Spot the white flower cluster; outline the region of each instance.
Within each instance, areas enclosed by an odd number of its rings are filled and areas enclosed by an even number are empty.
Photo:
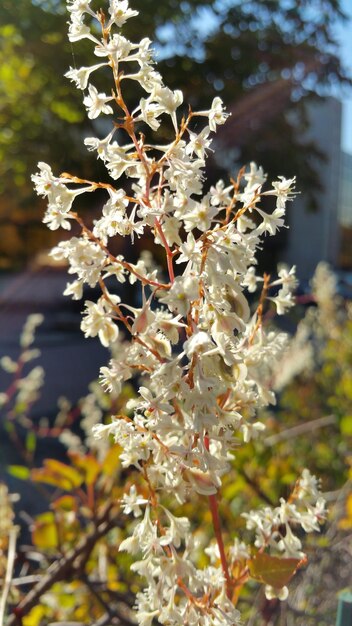
[[[294,529],[301,527],[306,533],[319,532],[320,526],[326,519],[325,501],[320,491],[318,481],[308,470],[304,469],[289,500],[280,499],[280,506],[274,508],[266,507],[260,511],[252,511],[241,514],[246,520],[247,529],[255,531],[256,538],[254,544],[258,550],[268,549],[275,554],[286,558],[305,559],[306,555],[302,550],[302,543],[300,538],[294,533]],[[266,584],[265,593],[267,599],[277,598],[284,601],[288,595],[288,588],[284,586],[276,588]]]
[[[44,383],[44,369],[40,366],[35,366],[26,373],[22,370],[32,361],[40,356],[40,351],[36,348],[31,347],[34,341],[35,330],[43,321],[43,316],[40,314],[33,314],[28,316],[20,336],[21,353],[17,361],[6,355],[0,358],[0,368],[7,373],[12,375],[12,381],[7,391],[0,393],[0,408],[5,407],[9,410],[12,405],[13,414],[18,415],[29,408],[40,397],[41,389]]]
[[[326,516],[325,501],[321,495],[316,477],[311,475],[305,468],[289,501],[280,498],[280,506],[274,508],[266,507],[260,511],[251,511],[241,515],[246,518],[247,529],[254,529],[256,534],[255,545],[258,549],[268,548],[285,557],[302,559],[306,556],[302,551],[302,542],[293,532],[293,528],[300,526],[307,533],[319,530],[319,526],[324,520]]]
[[[295,335],[289,340],[286,351],[277,362],[273,372],[274,376],[273,387],[276,391],[280,391],[298,376],[304,373],[312,373],[316,364],[320,364],[323,357],[322,352],[329,338],[334,339],[338,338],[345,319],[345,311],[342,305],[342,300],[338,293],[336,276],[327,263],[322,261],[317,266],[313,277],[310,282],[311,292],[298,298],[298,302],[310,304],[307,308],[305,315],[298,325]]]
[[[176,517],[160,503],[163,493],[172,495],[182,504],[195,493],[209,497],[215,529],[218,514],[216,496],[232,456],[233,432],[242,433],[246,441],[260,434],[264,426],[256,420],[257,411],[275,399],[269,385],[271,368],[286,341],[283,333],[265,332],[262,324],[263,309],[268,298],[275,302],[279,315],[293,304],[294,270],[281,270],[277,280],[255,276],[256,255],[263,234],[273,235],[284,224],[285,204],[292,197],[294,181],[281,178],[263,191],[267,176],[254,163],[227,188],[221,180],[205,194],[203,188],[205,160],[211,144],[211,134],[228,118],[220,98],[216,96],[208,110],[179,115],[183,100],[182,92],[168,89],[155,69],[149,38],[133,44],[120,33],[120,27],[137,13],[129,7],[127,0],[110,0],[106,15],[92,11],[91,0],[68,0],[70,42],[87,39],[95,43],[94,54],[105,62],[67,72],[78,88],[89,91],[82,100],[91,119],[114,114],[112,129],[105,138],[87,138],[84,143],[103,161],[113,181],[127,177],[129,193],[111,184],[95,183],[66,174],[56,178],[47,164],[39,162],[39,172],[32,177],[38,192],[49,200],[44,220],[51,229],[70,229],[73,219],[81,226],[81,235],[59,244],[52,253],[55,258],[67,260],[75,279],[64,292],[76,299],[82,298],[84,284],[101,286],[102,294],[97,302],[86,301],[82,329],[87,337],[98,336],[102,344],[113,349],[114,355],[108,367],[101,368],[101,383],[106,390],[117,395],[126,380],[139,376],[138,397],[127,404],[127,414],[114,417],[111,424],[93,426],[97,439],[110,434],[121,448],[122,466],[138,468],[146,481],[150,497],[144,498],[133,488],[123,497],[122,510],[142,518],[134,527],[133,533],[119,548],[141,557],[132,568],[147,579],[146,589],[136,597],[137,621],[142,626],[150,626],[154,618],[167,625],[212,626],[240,623],[240,616],[231,601],[231,577],[220,532],[216,530],[219,558],[206,569],[197,569],[194,559],[194,541],[188,519]],[[109,241],[116,236],[137,238],[145,232],[153,235],[155,243],[165,249],[168,278],[144,255],[135,264],[109,251]],[[108,195],[100,217],[89,229],[71,208],[76,195],[101,189]],[[112,276],[118,282],[140,283],[142,305],[138,308],[123,303],[110,286]],[[125,80],[137,81],[146,94],[132,111],[124,99],[122,87]],[[111,68],[114,86],[111,93],[100,93],[90,81],[92,73]],[[170,143],[159,144],[153,138],[163,118],[175,137]],[[263,282],[258,309],[251,314],[245,291],[254,292]],[[272,196],[277,202],[272,214],[259,207],[262,196]],[[237,543],[228,553],[230,567],[238,547]],[[122,340],[122,328],[132,337],[130,343]],[[97,37],[99,22],[103,36]],[[192,129],[193,119],[199,123]]]

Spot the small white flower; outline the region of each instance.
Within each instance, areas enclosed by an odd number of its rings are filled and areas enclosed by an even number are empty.
[[[129,4],[128,0],[109,0],[109,6],[108,10],[111,17],[107,25],[108,29],[114,22],[118,27],[122,27],[125,23],[130,18],[138,15],[138,11],[133,10],[129,8]]]
[[[319,481],[315,476],[311,474],[309,470],[306,467],[302,472],[302,474],[298,482],[297,489],[297,498],[303,501],[307,501],[310,502],[313,498],[313,500],[320,496]]]
[[[67,9],[71,14],[78,18],[81,18],[85,13],[89,13],[94,15],[90,7],[91,0],[67,0]]]
[[[124,37],[118,34],[114,34],[108,41],[103,41],[98,44],[95,49],[95,55],[99,57],[107,56],[113,59],[113,61],[117,64],[121,61],[127,61],[131,51],[135,46],[128,40]]]
[[[284,586],[280,588],[275,588],[269,585],[265,585],[265,595],[268,600],[276,599],[276,598],[282,601],[283,601],[287,599],[289,594],[288,587]]]
[[[137,493],[136,486],[132,485],[128,494],[127,493],[123,494],[122,499],[122,507],[123,513],[128,514],[133,513],[134,517],[138,517],[142,515],[142,511],[141,506],[142,506],[148,503],[148,501]]]
[[[255,162],[250,162],[250,170],[244,174],[244,179],[247,181],[246,190],[247,191],[260,188],[265,182],[267,177],[263,170],[262,166],[258,168]]]
[[[257,228],[257,233],[261,234],[266,232],[273,236],[277,233],[275,232],[282,227],[286,227],[284,219],[284,213],[282,209],[275,209],[273,213],[269,214],[256,207],[256,210],[260,215],[263,218],[262,221]]]
[[[88,39],[94,42],[94,43],[98,43],[98,40],[92,35],[89,27],[83,21],[82,13],[78,10],[77,12],[72,11],[71,16],[71,21],[69,25],[68,37],[71,42],[76,42],[83,39]],[[90,15],[92,13],[89,11]]]
[[[12,359],[8,356],[4,356],[0,358],[0,367],[5,371],[8,373],[15,373],[18,367],[18,366],[17,362]]]
[[[204,159],[206,155],[206,151],[209,147],[211,143],[211,139],[209,139],[210,129],[207,125],[198,135],[190,131],[189,130],[189,134],[190,140],[186,147],[186,154],[196,154],[199,159]]]
[[[217,543],[212,543],[204,549],[204,551],[207,555],[209,557],[211,564],[215,564],[219,561],[220,557],[220,553],[219,548]]]
[[[224,124],[229,115],[229,114],[225,112],[222,101],[220,97],[214,97],[209,114],[209,127],[211,131],[216,132],[216,126]]]
[[[157,103],[153,102],[153,98],[151,97],[147,99],[143,98],[142,97],[139,104],[140,114],[135,118],[135,122],[143,121],[155,131],[159,128],[161,122],[157,119],[163,112],[163,108]]]
[[[200,354],[210,349],[215,347],[212,341],[210,336],[206,332],[202,331],[197,331],[199,332],[194,332],[192,336],[183,344],[183,349],[188,358],[192,358],[195,353]]]
[[[108,114],[113,114],[113,109],[106,103],[114,99],[112,97],[108,97],[105,93],[98,93],[97,89],[91,84],[89,84],[88,89],[89,95],[84,98],[83,103],[86,107],[88,112],[88,116],[90,119],[94,119],[98,117],[101,113]]]
[[[179,90],[173,91],[166,87],[162,87],[156,86],[153,90],[151,97],[154,100],[160,105],[162,111],[170,115],[176,132],[178,128],[177,123],[176,113],[176,109],[182,104],[183,100],[183,93]]]
[[[263,278],[262,277],[258,277],[255,273],[255,268],[256,267],[253,266],[249,267],[245,276],[242,282],[243,287],[244,286],[248,288],[249,293],[252,293],[256,291],[258,282],[263,282]]]
[[[272,195],[277,197],[276,208],[280,210],[285,208],[287,200],[292,200],[296,194],[294,190],[296,179],[295,177],[291,179],[286,179],[282,176],[278,176],[279,180],[272,183],[273,190],[266,191],[263,195]]]
[[[199,284],[196,276],[190,274],[188,277],[176,277],[169,291],[160,297],[160,302],[165,303],[169,307],[170,311],[185,316],[190,306],[191,302],[199,297]]]
[[[229,204],[231,200],[230,192],[233,192],[233,185],[226,187],[223,180],[219,180],[214,187],[213,185],[210,189],[211,203],[214,206],[225,205],[225,206]]]
[[[282,315],[286,313],[288,309],[289,309],[295,305],[295,301],[293,297],[292,293],[284,289],[281,289],[276,297],[269,297],[268,300],[271,300],[275,304],[278,315]]]
[[[242,560],[246,560],[250,558],[250,547],[243,542],[242,542],[236,537],[232,545],[230,546],[229,551],[230,562],[233,564],[237,561]]]
[[[84,317],[81,323],[81,328],[85,335],[85,337],[94,337],[98,335],[101,342],[104,347],[108,347],[114,343],[117,340],[119,331],[118,326],[112,320],[111,316],[107,311],[102,298],[97,304],[87,300],[85,304],[86,308],[84,313]]]
[[[82,280],[76,280],[71,283],[67,283],[66,288],[63,293],[63,295],[68,296],[72,296],[73,301],[74,300],[79,300],[82,298],[83,294],[83,284]]]
[[[30,176],[34,184],[37,194],[44,197],[48,196],[50,192],[53,185],[57,183],[57,178],[54,176],[50,166],[44,162],[38,162],[38,166],[39,172]]]
[[[83,90],[87,88],[89,77],[91,73],[101,68],[102,67],[107,66],[107,63],[98,64],[88,67],[82,67],[78,69],[72,68],[70,67],[69,71],[65,73],[65,77],[69,78],[73,82],[74,82],[77,88]]]

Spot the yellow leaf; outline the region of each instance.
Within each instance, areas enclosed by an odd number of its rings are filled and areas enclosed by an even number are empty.
[[[348,436],[352,436],[352,417],[351,415],[347,415],[341,418],[340,425],[341,434],[344,435]]]
[[[31,476],[32,480],[52,485],[68,491],[78,487],[83,483],[83,476],[74,468],[68,465],[54,459],[45,459],[43,468],[33,469],[31,472]]]
[[[74,452],[70,452],[69,455],[71,460],[75,467],[82,471],[84,473],[86,485],[94,484],[101,470],[100,465],[94,456],[88,454],[83,456],[78,453]]]
[[[45,617],[46,609],[42,606],[38,605],[32,609],[26,617],[25,615],[22,619],[23,626],[38,626],[40,623],[43,617]]]
[[[111,477],[115,475],[118,471],[120,464],[119,455],[119,451],[122,449],[117,445],[113,445],[108,451],[103,461],[102,466],[102,471],[105,475]]]
[[[64,495],[57,499],[53,502],[51,504],[51,508],[58,511],[63,511],[67,512],[76,511],[77,509],[77,503],[76,498],[70,495]]]
[[[346,511],[345,509],[346,516],[339,521],[339,528],[343,529],[344,530],[348,530],[352,528],[352,494],[351,494],[347,497],[346,502]]]
[[[35,523],[34,528],[32,532],[32,538],[34,545],[40,548],[46,549],[51,548],[56,548],[58,545],[58,535],[54,514],[51,512],[47,512],[42,514],[37,517]]]

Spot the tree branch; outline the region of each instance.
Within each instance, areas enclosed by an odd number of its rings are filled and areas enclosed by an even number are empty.
[[[17,607],[12,610],[12,614],[7,621],[7,626],[21,626],[23,617],[27,615],[31,609],[37,605],[42,595],[46,592],[57,582],[64,580],[77,570],[77,560],[79,561],[78,566],[81,570],[97,542],[112,528],[119,525],[116,518],[117,510],[113,503],[109,503],[97,518],[94,529],[87,533],[83,540],[79,543],[75,549],[55,562],[48,568],[47,572],[26,596],[22,600]]]
[[[288,429],[282,431],[278,433],[265,438],[264,441],[265,445],[269,446],[273,446],[279,442],[304,434],[308,432],[309,433],[314,430],[335,424],[337,420],[336,415],[328,415],[323,417],[303,423]]]

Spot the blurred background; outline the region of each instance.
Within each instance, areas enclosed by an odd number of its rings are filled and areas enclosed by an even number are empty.
[[[139,17],[126,23],[126,36],[137,41],[146,36],[153,40],[166,86],[184,91],[185,112],[189,103],[194,110],[208,109],[215,95],[220,95],[232,117],[220,128],[207,167],[207,185],[232,176],[253,160],[262,165],[271,181],[280,175],[297,178],[298,197],[287,205],[290,228],[265,241],[260,270],[273,271],[279,261],[298,266],[300,304],[311,303],[311,279],[319,262],[326,260],[335,271],[335,277],[322,265],[312,307],[294,309],[288,328],[293,332],[305,314],[306,326],[298,330],[285,363],[279,364],[286,386],[273,413],[264,418],[270,433],[258,446],[236,453],[236,480],[224,489],[229,528],[247,496],[277,502],[284,488],[294,483],[303,462],[321,477],[330,503],[343,502],[339,488],[347,484],[348,510],[329,531],[332,550],[326,553],[327,543],[313,544],[310,557],[313,565],[295,591],[292,616],[279,623],[301,626],[333,624],[336,611],[336,591],[351,583],[351,543],[341,531],[352,532],[352,497],[346,469],[351,458],[352,424],[352,48],[352,0],[131,0],[132,8],[140,10]],[[0,415],[0,480],[4,478],[12,491],[20,491],[25,523],[42,501],[30,483],[21,481],[7,466],[39,465],[45,456],[63,458],[64,445],[58,442],[60,429],[73,427],[77,434],[83,416],[101,421],[117,409],[107,404],[98,407],[89,399],[86,414],[78,402],[111,354],[94,339],[85,340],[80,330],[82,301],[74,302],[62,295],[67,282],[66,268],[52,265],[46,253],[68,233],[48,230],[42,223],[45,204],[34,194],[30,176],[36,171],[39,160],[48,162],[56,175],[64,171],[101,182],[108,178],[102,162],[86,150],[82,140],[88,136],[104,136],[109,132],[100,121],[87,119],[81,93],[63,75],[70,68],[93,65],[92,45],[87,41],[71,45],[67,38],[67,14],[64,0],[0,0],[0,405],[3,390],[14,398],[9,412]],[[21,362],[19,338],[28,314],[39,311],[44,317],[34,344],[41,350],[36,387],[27,403],[16,399],[16,383],[34,367]],[[92,220],[100,209],[93,193],[78,207],[83,217]],[[302,610],[302,596],[311,590],[312,622]],[[132,109],[141,95],[131,84],[126,97]],[[110,83],[103,74],[94,76],[96,86],[108,92]],[[93,9],[108,4],[102,0],[92,0]],[[276,452],[271,458],[268,451],[274,443]],[[315,620],[316,610],[321,612],[321,622]],[[281,611],[274,602],[270,610]],[[86,291],[86,298],[98,297]]]
[[[239,167],[254,160],[263,166],[269,177],[296,175],[300,198],[290,208],[289,220],[294,227],[275,242],[271,258],[295,262],[302,279],[309,278],[319,260],[326,259],[336,267],[350,268],[352,264],[350,233],[352,222],[352,98],[350,84],[352,74],[351,25],[352,8],[349,0],[196,0],[187,1],[164,0],[156,5],[152,0],[134,0],[133,7],[140,11],[140,16],[126,23],[126,33],[132,40],[148,35],[154,42],[165,83],[174,89],[181,88],[185,95],[184,101],[195,109],[207,108],[215,95],[221,95],[232,116],[218,134],[216,153],[209,158],[208,173],[211,182],[221,176],[234,175]],[[56,173],[67,171],[90,177],[106,177],[104,167],[83,147],[83,136],[99,134],[99,120],[87,120],[81,94],[63,75],[69,68],[93,64],[92,43],[82,42],[73,46],[67,39],[67,18],[64,0],[2,0],[0,8],[0,267],[4,272],[22,269],[37,260],[37,254],[51,246],[61,234],[49,232],[41,223],[43,206],[33,193],[30,177],[39,159],[47,161]],[[128,99],[138,98],[133,84]]]
[[[209,185],[220,177],[235,176],[239,168],[253,160],[262,165],[269,178],[297,176],[298,197],[289,205],[288,218],[291,227],[273,238],[268,238],[261,264],[263,270],[272,270],[279,261],[296,264],[303,292],[309,289],[309,281],[319,260],[324,260],[340,271],[340,287],[346,297],[352,296],[352,96],[351,3],[347,0],[162,0],[134,0],[132,4],[141,14],[126,24],[126,35],[134,41],[148,35],[154,42],[166,85],[184,90],[184,101],[196,109],[208,108],[215,94],[220,95],[231,115],[226,125],[220,128],[216,138],[215,152],[210,155],[207,168]],[[56,174],[66,171],[95,180],[106,180],[105,168],[83,145],[84,136],[101,135],[100,120],[87,120],[81,94],[63,75],[69,68],[91,65],[94,61],[90,43],[85,41],[72,45],[67,38],[67,18],[64,0],[1,0],[0,9],[0,353],[12,353],[27,314],[34,311],[44,312],[45,322],[40,332],[47,375],[55,379],[55,397],[72,388],[76,396],[96,372],[98,364],[107,358],[105,351],[92,341],[86,342],[78,332],[81,303],[73,303],[61,295],[66,283],[66,269],[50,266],[46,253],[63,235],[60,231],[49,231],[41,222],[45,205],[33,192],[30,176],[35,171],[38,159],[50,163]],[[127,97],[132,106],[140,96],[132,84]],[[58,371],[66,346],[66,377]],[[80,209],[93,215],[100,207],[85,204]],[[89,193],[88,202],[98,202]],[[46,345],[51,355],[46,359]]]

